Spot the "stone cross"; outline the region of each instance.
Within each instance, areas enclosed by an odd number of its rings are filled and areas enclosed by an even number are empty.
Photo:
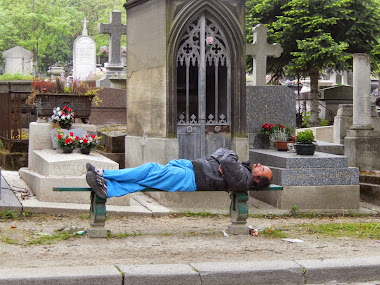
[[[86,19],[86,18],[85,16],[83,22],[82,20],[83,24],[82,35],[84,36],[88,36],[87,26],[86,26],[89,21]]]
[[[115,10],[110,13],[110,24],[99,23],[97,27],[99,33],[104,34],[110,34],[109,47],[109,63],[108,68],[116,67],[120,67],[122,66],[121,62],[120,49],[121,36],[126,34],[127,25],[121,23],[121,12],[116,10]]]
[[[271,44],[267,44],[267,34],[268,28],[262,24],[258,24],[252,29],[253,33],[253,43],[246,46],[246,55],[253,55],[253,85],[258,86],[266,86],[266,66],[267,56],[279,57],[283,51],[283,49],[279,43]]]

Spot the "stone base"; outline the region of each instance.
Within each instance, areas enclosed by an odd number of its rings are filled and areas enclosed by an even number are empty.
[[[284,186],[283,191],[266,191],[250,192],[250,196],[283,210],[290,210],[292,206],[296,206],[301,210],[354,210],[359,209],[360,195],[360,189],[359,185],[325,185],[321,186]]]
[[[155,138],[131,136],[125,136],[125,159],[126,157],[125,166],[126,168],[135,167],[139,166],[145,163],[151,162],[155,162],[166,165],[168,161],[174,159],[178,159],[178,155],[179,151],[178,146],[178,139],[160,138]]]
[[[374,136],[377,132],[369,131],[357,131],[351,130],[347,132],[349,136],[345,137],[344,142],[344,150],[345,154],[348,158],[348,162],[349,166],[353,166],[358,167],[361,171],[377,169],[380,169],[380,136]]]
[[[230,234],[237,235],[247,235],[249,234],[249,230],[246,224],[239,225],[233,224],[232,224],[228,226],[228,230],[226,231]]]
[[[30,188],[36,196],[38,200],[48,202],[73,203],[81,203],[86,204],[90,203],[90,192],[65,192],[53,191],[53,187],[70,187],[74,188],[83,187],[89,187],[85,179],[86,171],[85,163],[89,162],[99,168],[106,169],[119,169],[118,164],[103,156],[95,152],[91,152],[89,156],[78,153],[64,154],[56,150],[36,150],[33,154],[35,159],[29,168],[21,168],[19,171],[20,176]],[[110,199],[107,203],[115,205],[129,205],[129,195],[115,199]]]
[[[87,229],[87,233],[88,237],[95,238],[107,238],[108,232],[104,227],[97,227],[91,226],[91,227]]]

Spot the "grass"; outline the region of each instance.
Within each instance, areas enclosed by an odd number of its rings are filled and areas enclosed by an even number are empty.
[[[259,231],[259,235],[262,236],[269,238],[285,238],[288,236],[280,230],[279,229],[275,229],[271,227],[270,227]]]
[[[177,213],[170,215],[173,217],[214,217],[223,216],[227,216],[227,213],[226,215],[220,214],[211,213],[207,212],[180,212],[182,213]]]
[[[66,240],[73,237],[79,237],[78,235],[72,234],[66,232],[62,232],[64,233],[60,233],[51,235],[45,235],[33,234],[32,237],[35,238],[27,242],[27,245],[39,245],[50,244],[54,242],[58,242],[64,240]]]
[[[15,212],[11,210],[7,210],[9,211],[1,212],[0,213],[0,220],[2,219],[15,220],[19,220],[24,218],[28,218],[38,216],[38,214],[37,213],[23,212]]]
[[[312,224],[298,225],[302,228],[307,228],[308,232],[314,234],[318,234],[331,237],[343,237],[362,238],[376,239],[380,239],[380,223],[332,223],[328,224],[322,224],[316,225]]]

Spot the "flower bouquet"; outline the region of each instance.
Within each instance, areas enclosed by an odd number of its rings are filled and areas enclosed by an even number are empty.
[[[82,137],[76,137],[76,145],[79,149],[80,148],[82,154],[89,154],[92,149],[94,149],[99,142],[99,140],[103,137],[88,133]]]
[[[66,106],[62,107],[64,108],[56,107],[53,109],[53,113],[51,117],[53,123],[58,123],[61,128],[66,129],[70,129],[71,125],[74,121],[74,113],[72,109]]]
[[[59,128],[58,131],[57,140],[58,148],[61,149],[62,149],[63,153],[70,153],[74,150],[76,142],[75,144],[76,139],[73,137],[73,133],[71,132],[68,134],[63,133]]]

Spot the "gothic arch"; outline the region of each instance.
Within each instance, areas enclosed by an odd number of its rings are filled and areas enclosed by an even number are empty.
[[[231,57],[232,71],[232,131],[233,136],[245,134],[245,54],[245,33],[235,15],[220,1],[212,1],[212,5],[207,1],[193,0],[186,4],[182,8],[172,21],[169,36],[167,57],[169,65],[168,72],[168,106],[169,110],[167,119],[168,127],[168,136],[175,137],[177,125],[175,113],[177,115],[176,80],[176,52],[179,47],[180,40],[187,26],[196,19],[203,13],[218,24],[224,31],[228,44]]]

